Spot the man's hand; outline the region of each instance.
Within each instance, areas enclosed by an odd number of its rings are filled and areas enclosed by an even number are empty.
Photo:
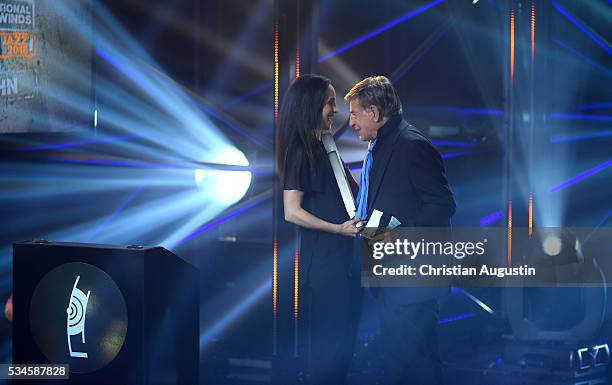
[[[358,219],[351,219],[343,223],[338,225],[336,233],[342,235],[346,236],[355,237],[360,230],[361,226],[360,227],[361,220],[357,218]]]
[[[397,239],[397,235],[394,230],[385,229],[384,231],[378,234],[369,240],[368,245],[372,246],[376,243],[382,242],[387,243],[393,243]]]
[[[7,301],[4,308],[4,313],[7,320],[12,321],[13,317],[13,310],[12,295]]]

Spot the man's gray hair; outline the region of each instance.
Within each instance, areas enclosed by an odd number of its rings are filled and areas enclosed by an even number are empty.
[[[383,117],[389,117],[402,114],[402,105],[396,90],[387,77],[383,76],[374,76],[365,78],[352,87],[350,91],[344,97],[345,101],[349,102],[353,99],[357,99],[360,103],[362,108],[366,109],[372,105],[376,106],[380,111]]]

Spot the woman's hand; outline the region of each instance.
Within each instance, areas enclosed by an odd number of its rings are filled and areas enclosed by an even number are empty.
[[[12,321],[13,317],[13,311],[12,294],[7,301],[5,305],[4,311],[6,319],[10,321]]]
[[[337,227],[336,232],[337,234],[346,236],[355,237],[360,230],[362,228],[358,227],[357,228],[357,223],[361,222],[360,221],[359,219],[351,219],[341,224],[336,225]]]
[[[324,231],[334,234],[355,237],[361,228],[357,224],[361,225],[361,219],[357,218],[349,220],[341,224],[330,223],[319,218],[313,215],[301,207],[304,192],[297,190],[284,190],[283,194],[284,212],[285,220],[305,228]]]

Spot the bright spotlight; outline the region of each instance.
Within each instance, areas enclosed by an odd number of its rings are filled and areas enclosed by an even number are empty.
[[[240,200],[246,193],[251,183],[252,175],[250,171],[239,171],[208,169],[195,169],[195,184],[214,201],[227,205],[230,205]],[[245,155],[238,149],[229,147],[219,152],[213,159],[214,163],[239,166],[249,166],[249,163]]]
[[[562,242],[561,238],[555,235],[548,235],[542,243],[542,247],[545,253],[549,256],[555,256],[560,254],[562,249]]]
[[[582,246],[580,240],[571,232],[565,229],[559,231],[547,229],[549,230],[542,230],[543,234],[541,235],[542,243],[542,251],[549,257],[553,257],[549,260],[554,262],[555,265],[571,264],[578,263],[584,263],[585,259],[582,250]]]

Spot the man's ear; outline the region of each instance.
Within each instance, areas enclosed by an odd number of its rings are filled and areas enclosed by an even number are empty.
[[[379,122],[382,120],[382,116],[378,107],[374,105],[370,105],[369,108],[369,112],[373,118],[375,122]]]

